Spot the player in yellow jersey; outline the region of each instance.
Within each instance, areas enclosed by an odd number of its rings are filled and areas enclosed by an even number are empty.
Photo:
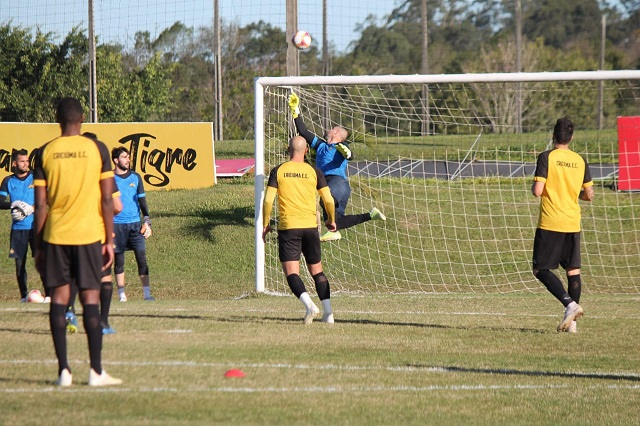
[[[562,331],[577,332],[575,319],[583,315],[583,309],[579,304],[582,285],[580,275],[581,260],[580,251],[581,212],[578,200],[593,201],[594,191],[589,166],[581,156],[569,149],[569,144],[573,139],[574,125],[568,118],[559,118],[555,124],[553,135],[554,149],[543,152],[538,156],[533,184],[531,190],[534,196],[540,197],[540,211],[538,224],[535,235],[533,253],[533,273],[562,304],[565,308],[564,318],[557,328],[558,332]],[[568,289],[566,292],[561,281],[550,269],[557,269],[559,264],[566,270]]]
[[[302,136],[296,136],[290,139],[288,149],[290,160],[277,166],[271,171],[263,204],[263,242],[271,229],[269,222],[273,204],[276,194],[278,195],[279,220],[278,233],[279,258],[290,289],[306,308],[303,324],[310,324],[320,311],[311,299],[300,276],[300,256],[304,254],[309,272],[314,280],[316,291],[323,307],[323,322],[330,323],[334,322],[330,299],[330,285],[322,269],[320,239],[317,229],[316,214],[316,191],[320,194],[328,215],[326,226],[331,231],[336,231],[335,214],[335,204],[323,173],[317,168],[305,162],[305,155],[309,149],[305,140]]]
[[[58,365],[58,377],[56,384],[60,386],[72,386],[72,376],[67,357],[65,312],[69,301],[71,283],[75,282],[79,289],[81,302],[83,306],[83,320],[88,342],[90,361],[89,386],[117,385],[123,382],[108,375],[101,367],[102,335],[99,307],[100,285],[102,271],[111,265],[114,257],[113,246],[113,177],[108,150],[103,143],[81,135],[81,127],[84,117],[82,106],[78,100],[73,98],[63,98],[56,108],[56,119],[61,129],[61,135],[39,148],[34,173],[35,197],[35,235],[36,265],[45,278],[45,285],[52,290],[49,319]]]

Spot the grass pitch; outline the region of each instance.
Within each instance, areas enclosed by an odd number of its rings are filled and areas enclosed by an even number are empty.
[[[54,418],[62,424],[459,424],[637,424],[640,389],[640,333],[639,298],[600,295],[583,297],[586,316],[578,322],[579,334],[555,333],[555,328],[561,317],[561,307],[548,295],[457,295],[334,296],[335,324],[302,325],[302,304],[292,297],[257,296],[209,301],[187,300],[161,300],[153,304],[137,301],[113,304],[111,323],[119,333],[104,337],[103,366],[111,374],[124,380],[123,386],[95,389],[87,387],[89,365],[84,332],[68,336],[69,354],[75,384],[67,390],[53,387],[57,367],[49,332],[46,305],[0,302],[2,424],[45,424]],[[240,368],[247,376],[243,378],[224,378],[225,371]]]
[[[118,334],[104,337],[103,366],[111,374],[124,380],[123,386],[95,389],[87,387],[89,369],[86,336],[81,325],[79,334],[68,336],[68,351],[75,384],[69,389],[55,388],[57,366],[49,330],[47,305],[19,303],[12,260],[2,255],[0,261],[0,425],[50,424],[145,424],[160,425],[205,424],[639,424],[640,387],[640,297],[585,293],[581,301],[587,315],[578,322],[579,334],[556,334],[555,329],[562,316],[562,306],[544,291],[534,294],[353,295],[333,294],[336,324],[302,325],[303,307],[295,298],[253,294],[253,188],[250,179],[238,179],[203,191],[148,192],[155,233],[149,241],[148,254],[155,303],[143,303],[133,257],[127,255],[128,303],[113,302],[111,322]],[[238,368],[247,374],[245,378],[224,378],[225,371]],[[8,238],[9,213],[0,215],[0,228]],[[37,277],[29,261],[30,288],[39,288]]]

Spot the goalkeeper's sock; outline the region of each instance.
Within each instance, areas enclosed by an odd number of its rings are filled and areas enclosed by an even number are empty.
[[[147,299],[151,297],[151,295],[150,286],[144,286],[142,287],[143,291],[143,295],[145,299]]]

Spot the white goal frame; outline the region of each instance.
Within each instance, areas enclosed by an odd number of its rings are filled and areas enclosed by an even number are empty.
[[[321,85],[412,84],[463,83],[501,83],[574,81],[640,80],[640,70],[623,70],[619,71],[587,71],[565,72],[509,73],[418,75],[348,76],[316,76],[282,77],[256,77],[254,89],[255,93],[255,182],[254,198],[255,204],[255,292],[265,292],[265,246],[262,240],[262,205],[265,189],[265,166],[264,99],[265,88],[269,86],[280,86],[291,87],[309,85]],[[288,117],[283,117],[284,122]]]

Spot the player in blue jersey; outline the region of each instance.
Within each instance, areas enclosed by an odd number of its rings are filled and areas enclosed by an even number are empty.
[[[129,151],[124,147],[117,147],[112,150],[112,160],[115,166],[114,171],[115,179],[121,198],[123,208],[121,212],[114,216],[115,247],[114,251],[115,255],[114,269],[120,302],[127,302],[127,297],[125,291],[124,256],[126,250],[133,250],[138,268],[138,272],[142,285],[144,300],[149,301],[156,300],[151,295],[149,279],[149,273],[146,256],[146,238],[151,237],[151,223],[142,179],[139,174],[129,169],[130,165]],[[140,217],[141,213],[143,217],[142,222]]]
[[[378,209],[374,207],[370,212],[353,215],[346,215],[346,207],[351,193],[351,189],[347,177],[347,169],[348,161],[352,159],[352,152],[347,142],[348,133],[346,129],[337,126],[327,131],[324,140],[308,130],[305,125],[300,114],[299,99],[297,95],[293,93],[289,97],[289,105],[298,132],[307,142],[310,147],[316,151],[316,165],[324,174],[335,202],[335,207],[337,230],[328,232],[321,236],[321,241],[332,241],[341,239],[340,229],[345,229],[370,220],[386,220],[385,215]],[[321,204],[325,222],[328,217],[322,201]]]
[[[26,268],[26,260],[29,246],[33,255],[34,233],[33,229],[34,215],[35,194],[33,182],[33,175],[29,167],[29,158],[27,149],[13,151],[12,164],[13,174],[4,178],[0,186],[0,209],[11,209],[12,223],[10,238],[10,248],[9,257],[15,259],[16,274],[22,302],[27,302],[28,286],[28,278]],[[45,295],[49,297],[49,290],[45,287]]]

